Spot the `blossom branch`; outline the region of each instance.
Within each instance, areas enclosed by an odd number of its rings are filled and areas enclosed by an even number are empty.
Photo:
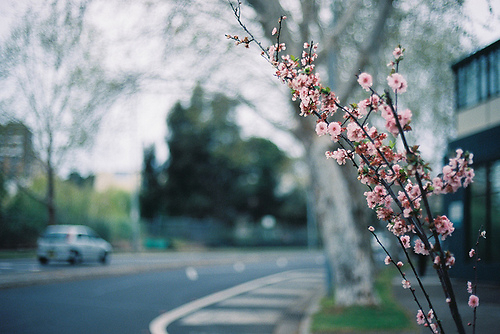
[[[276,76],[292,90],[292,101],[299,99],[300,116],[314,115],[317,119],[315,131],[320,136],[328,134],[341,147],[333,152],[325,152],[327,158],[334,158],[341,166],[349,159],[358,170],[358,179],[371,190],[364,193],[368,206],[376,212],[379,219],[387,221],[389,230],[396,236],[417,279],[431,310],[424,322],[421,318],[423,311],[412,287],[411,290],[419,308],[419,324],[425,323],[435,332],[438,328],[444,332],[440,322],[432,310],[432,303],[412,262],[407,249],[411,247],[409,234],[416,234],[419,239],[415,241],[414,251],[418,254],[431,256],[456,326],[459,333],[465,333],[448,271],[455,261],[451,253],[443,250],[441,241],[452,234],[454,230],[453,223],[445,216],[433,216],[428,197],[434,194],[454,192],[460,187],[465,187],[472,182],[474,172],[469,166],[472,162],[472,155],[457,149],[457,155],[443,169],[443,173],[431,181],[429,167],[419,155],[418,146],[410,147],[404,133],[411,130],[410,125],[412,114],[408,109],[401,111],[397,109],[398,94],[406,92],[407,84],[403,76],[398,73],[399,63],[403,58],[404,49],[399,46],[393,52],[396,61],[391,62],[392,70],[387,80],[395,95],[394,104],[388,91],[381,96],[372,89],[372,76],[364,72],[357,76],[359,85],[370,93],[370,97],[350,106],[341,105],[336,95],[329,88],[322,85],[318,74],[314,72],[314,61],[317,57],[317,44],[304,43],[304,50],[300,59],[288,55],[279,57],[280,51],[285,50],[285,43],[279,43],[283,16],[279,19],[279,29],[274,28],[272,34],[276,36],[277,43],[266,50],[257,42],[263,54],[276,70]],[[386,143],[389,134],[368,126],[369,118],[378,112],[386,122],[385,126],[388,133],[401,138],[405,153],[396,152],[395,143]],[[231,5],[239,23],[250,36],[250,40],[236,40],[248,46],[255,39],[241,22],[241,8]],[[338,111],[343,112],[344,122],[328,121]],[[397,263],[391,260],[395,264],[403,278],[403,285],[409,282]],[[375,234],[370,230],[384,250],[388,254],[385,248]],[[431,321],[435,316],[437,325]],[[432,237],[434,246],[430,241]],[[425,218],[421,215],[425,212]]]

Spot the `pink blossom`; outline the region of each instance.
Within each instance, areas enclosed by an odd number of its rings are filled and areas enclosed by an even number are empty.
[[[403,50],[399,47],[396,47],[393,52],[393,55],[397,61],[403,54]]]
[[[370,74],[363,72],[358,76],[358,80],[357,80],[361,87],[367,91],[370,91],[370,87],[372,86],[373,82],[372,77]]]
[[[398,261],[396,265],[398,265],[396,266],[400,268],[403,267],[404,264],[402,263],[404,262]]]
[[[322,136],[326,134],[328,126],[326,122],[322,121],[321,121],[317,123],[315,129],[316,133],[318,136]]]
[[[451,256],[450,256],[446,258],[446,266],[448,267],[452,267],[455,263],[455,257]]]
[[[331,122],[328,126],[327,130],[328,134],[330,134],[332,140],[334,141],[338,141],[342,130],[341,126],[339,122]]]
[[[472,284],[469,280],[467,283],[467,292],[470,294],[474,293],[473,292]]]
[[[358,103],[358,109],[360,117],[363,116],[367,115],[368,111],[368,108],[370,104],[370,99],[364,99]]]
[[[436,256],[434,260],[434,264],[439,265],[441,262],[440,256]]]
[[[433,193],[435,194],[439,194],[443,193],[443,181],[441,178],[437,177],[436,177],[432,180],[433,182],[433,189],[434,187]]]
[[[373,226],[369,226],[368,229],[370,232],[374,232],[375,230],[375,228]]]
[[[393,74],[387,77],[388,85],[392,88],[394,92],[398,93],[402,93],[406,92],[407,87],[407,83],[406,80],[401,74],[397,73],[393,73]]]
[[[277,29],[275,26],[272,31],[272,35],[275,35],[277,33]]]
[[[347,158],[349,158],[350,151],[346,151],[345,149],[340,149],[340,148],[333,152],[327,152],[327,158],[332,158],[336,159],[338,164],[341,165],[345,164]]]
[[[443,241],[444,240],[445,240],[447,236],[451,235],[452,233],[455,229],[452,222],[445,216],[437,216],[434,221],[434,226],[437,232],[441,235]]]
[[[410,237],[406,235],[405,236],[401,236],[400,239],[402,243],[404,248],[406,248],[406,249],[411,247],[410,242]]]
[[[347,136],[349,140],[356,142],[363,140],[365,136],[363,131],[356,123],[352,122],[348,124],[347,129]]]
[[[430,309],[427,315],[427,319],[430,323],[434,318],[434,313],[433,309]]]
[[[368,207],[372,209],[376,207],[375,206],[379,204],[385,200],[385,198],[391,198],[387,196],[387,191],[383,186],[379,185],[378,185],[374,187],[373,191],[363,193],[366,196],[367,202]]]
[[[428,255],[429,255],[429,252],[425,247],[424,243],[419,239],[418,238],[415,242],[414,252],[417,254]]]
[[[474,257],[475,253],[475,251],[476,250],[472,249],[469,251],[469,256],[470,258]]]
[[[412,113],[410,109],[405,109],[404,111],[398,114],[398,117],[402,127],[404,128],[404,126],[410,123],[412,117]]]
[[[469,298],[468,304],[471,308],[475,308],[479,306],[479,298],[475,295],[471,295]]]
[[[419,325],[423,325],[426,321],[425,322],[425,317],[422,311],[423,310],[418,310],[416,317],[416,320]]]
[[[387,266],[388,265],[391,263],[391,258],[388,256],[386,256],[384,260],[384,262]]]
[[[408,289],[411,288],[411,284],[409,280],[403,279],[402,281],[402,285],[404,289]]]
[[[480,235],[482,236],[480,237],[484,237],[482,238],[486,239],[486,231],[482,231]]]

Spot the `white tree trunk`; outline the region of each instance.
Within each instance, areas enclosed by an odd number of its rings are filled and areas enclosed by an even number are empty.
[[[339,166],[336,161],[327,159],[324,154],[329,148],[327,138],[319,138],[313,142],[309,155],[310,166],[314,167],[312,182],[316,204],[316,212],[324,246],[332,273],[334,296],[336,304],[341,306],[360,305],[370,305],[378,303],[373,291],[373,263],[368,229],[369,210],[359,193],[361,189],[353,172],[355,168],[349,165]]]

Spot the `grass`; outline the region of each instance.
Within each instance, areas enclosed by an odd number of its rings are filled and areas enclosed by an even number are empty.
[[[376,306],[371,306],[337,307],[333,298],[324,298],[321,302],[321,308],[319,312],[314,315],[312,320],[311,331],[316,334],[345,333],[380,333],[393,332],[413,329],[414,325],[405,311],[394,299],[392,291],[391,282],[394,273],[389,270],[382,270],[376,278],[375,288],[381,303]]]
[[[0,259],[3,260],[9,259],[26,258],[35,258],[36,256],[36,250],[32,249],[28,249],[24,250],[0,250]]]

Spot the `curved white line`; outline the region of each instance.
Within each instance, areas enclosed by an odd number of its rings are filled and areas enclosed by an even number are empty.
[[[161,315],[154,319],[149,325],[149,329],[152,334],[168,334],[166,327],[176,320],[187,315],[188,314],[205,307],[240,294],[268,285],[280,282],[292,278],[289,274],[293,271],[287,271],[253,280],[212,294],[185,304]]]

